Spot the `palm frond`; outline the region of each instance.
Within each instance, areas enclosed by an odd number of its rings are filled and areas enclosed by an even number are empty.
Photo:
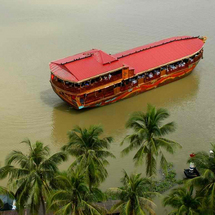
[[[133,130],[132,134],[126,136],[121,143],[122,146],[126,141],[130,144],[125,148],[121,152],[122,156],[126,155],[134,149],[138,149],[138,151],[135,155],[133,159],[135,160],[135,164],[138,165],[143,163],[143,158],[146,157],[146,171],[147,175],[151,176],[151,174],[156,174],[156,161],[160,151],[162,148],[166,149],[170,153],[174,153],[174,151],[177,147],[181,148],[180,144],[170,140],[161,137],[175,131],[175,122],[172,122],[162,125],[163,120],[167,119],[170,116],[167,110],[162,108],[156,109],[153,105],[148,104],[146,113],[140,112],[135,112],[131,114],[126,124],[126,128],[130,128]]]
[[[160,130],[161,136],[163,136],[173,132],[176,130],[176,126],[174,122],[169,122],[171,123],[168,123],[164,125],[161,127],[160,126]]]

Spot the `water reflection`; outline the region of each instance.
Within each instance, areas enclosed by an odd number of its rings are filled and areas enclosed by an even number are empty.
[[[62,101],[53,110],[53,126],[52,137],[55,143],[61,143],[66,141],[66,135],[68,131],[72,129],[74,125],[78,125],[82,127],[87,127],[92,124],[103,124],[106,134],[115,136],[119,138],[125,134],[124,126],[129,114],[135,111],[140,110],[145,110],[148,103],[155,105],[157,107],[164,107],[168,108],[168,109],[181,104],[187,101],[194,99],[196,94],[198,90],[199,81],[198,76],[193,74],[181,80],[175,82],[150,91],[121,101],[107,106],[91,109],[87,109],[80,111],[74,110],[68,105]],[[51,100],[50,103],[54,103]]]

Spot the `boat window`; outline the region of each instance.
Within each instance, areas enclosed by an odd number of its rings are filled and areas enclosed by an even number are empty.
[[[83,104],[84,104],[84,99],[82,98],[80,98],[80,103]]]
[[[62,82],[64,81],[58,78],[58,82],[60,83],[64,83]]]
[[[161,71],[168,69],[167,68],[167,66],[163,66],[165,67],[161,67]]]
[[[191,56],[189,59],[190,62],[193,62],[193,58]]]
[[[89,86],[90,84],[90,82],[88,80],[86,83],[85,81],[85,86]]]
[[[101,75],[100,77],[96,78],[95,81],[96,83],[101,81],[102,79]]]
[[[122,73],[122,71],[120,70],[115,72],[114,71],[113,75],[118,75]]]
[[[176,65],[175,64],[171,64],[170,66],[169,64],[170,69],[174,70],[175,68],[176,70]]]
[[[182,60],[186,63],[188,63],[188,59],[186,59]]]
[[[120,83],[118,83],[114,85],[114,88],[118,87],[122,84]]]
[[[181,67],[185,66],[185,62],[181,61],[179,63],[178,61],[178,66]]]
[[[76,88],[80,86],[79,84],[74,84],[74,88],[75,86]]]

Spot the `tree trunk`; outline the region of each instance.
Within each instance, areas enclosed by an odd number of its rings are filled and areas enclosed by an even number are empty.
[[[151,149],[150,151],[147,155],[148,164],[147,165],[147,175],[151,177],[153,175],[152,168],[152,158]]]
[[[42,207],[43,215],[46,215],[46,209],[44,200],[42,194],[41,196],[40,199],[41,197],[41,201]]]
[[[90,171],[88,171],[89,177],[89,189],[91,193],[92,191],[92,181],[93,181],[91,176]]]

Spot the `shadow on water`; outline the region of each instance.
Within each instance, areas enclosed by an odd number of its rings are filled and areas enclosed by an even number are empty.
[[[52,137],[55,143],[59,143],[63,141],[65,142],[66,134],[70,130],[76,125],[83,127],[87,127],[93,124],[102,124],[104,128],[106,135],[111,135],[116,137],[115,139],[124,135],[126,131],[124,126],[126,121],[131,113],[135,111],[145,111],[148,103],[155,105],[157,107],[164,107],[170,110],[175,107],[179,106],[194,99],[197,93],[199,84],[199,80],[197,75],[191,74],[191,75],[183,79],[167,85],[158,88],[133,97],[123,100],[107,106],[90,109],[87,109],[79,111],[73,109],[63,101],[56,105],[53,109],[53,130]],[[50,99],[49,104],[56,103]]]
[[[40,93],[40,99],[41,99],[43,103],[51,107],[59,106],[62,102],[62,101],[54,92],[51,87],[49,89],[45,90]]]

